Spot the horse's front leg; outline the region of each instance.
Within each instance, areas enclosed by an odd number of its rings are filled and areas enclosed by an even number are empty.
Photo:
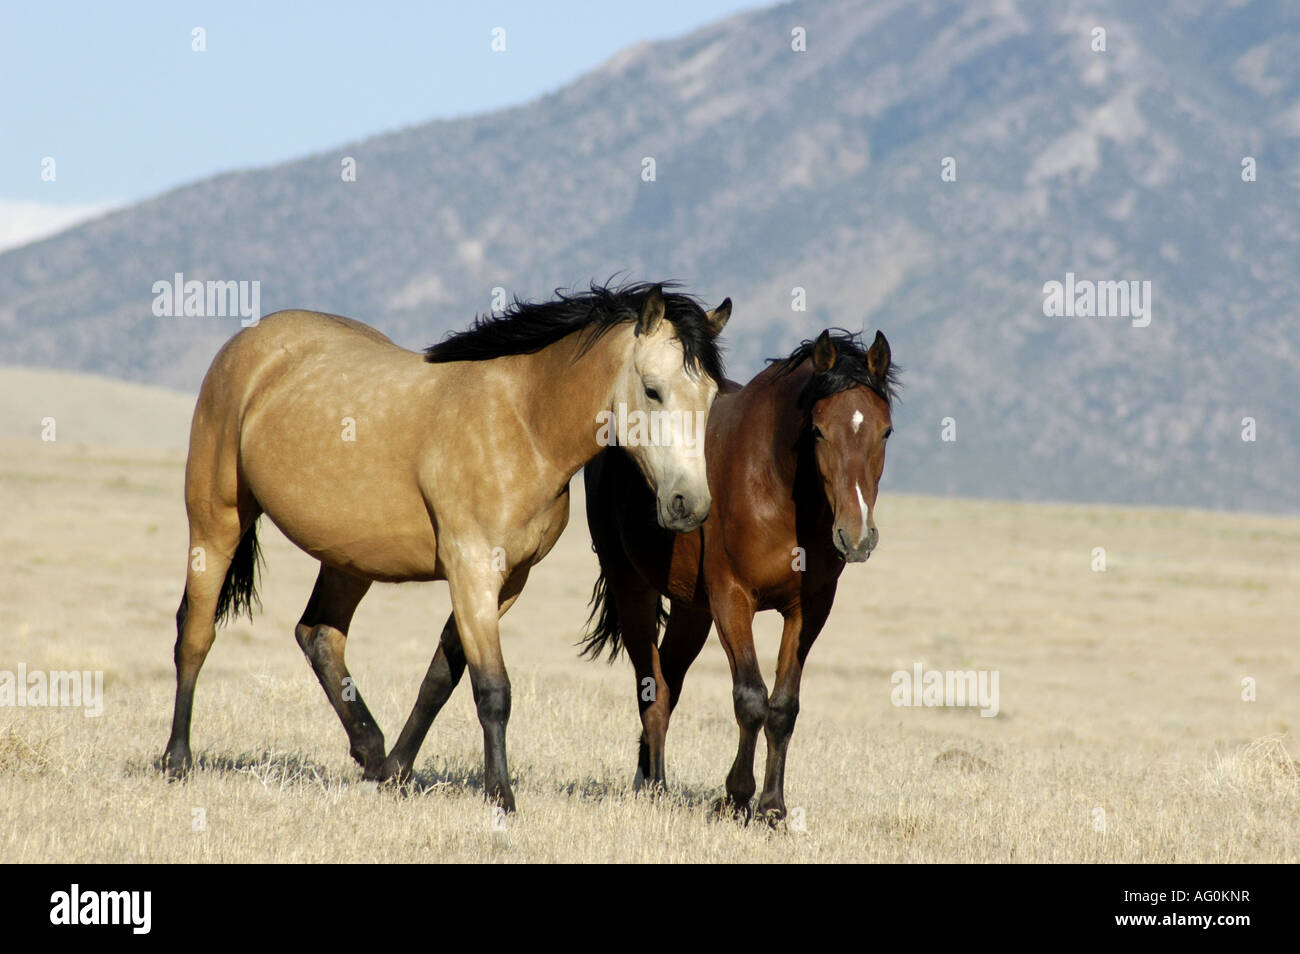
[[[726,797],[714,805],[715,812],[742,816],[748,821],[750,814],[749,803],[756,789],[753,767],[757,737],[766,720],[768,712],[768,693],[760,671],[753,644],[752,627],[755,605],[749,594],[737,584],[731,584],[723,593],[711,598],[711,606],[721,641],[728,658],[733,678],[733,706],[739,729],[739,742],[736,756],[726,781]]]
[[[834,596],[834,586],[830,592],[805,601],[785,613],[774,691],[770,699],[765,727],[767,758],[764,785],[758,806],[758,814],[771,825],[786,818],[787,812],[784,796],[784,780],[787,751],[799,710],[799,694],[803,666],[810,648],[826,621]]]
[[[466,661],[453,613],[448,618],[442,632],[437,649],[420,687],[416,702],[397,741],[385,759],[380,778],[404,784],[412,777],[417,754],[434,720],[458,684],[464,672]]]
[[[403,784],[411,778],[418,753],[434,720],[462,678],[466,665],[466,660],[454,612],[448,618],[442,632],[437,649],[420,687],[416,702],[397,741],[385,761],[381,778]],[[503,588],[499,598],[498,620],[512,606],[524,586],[530,567],[517,567]]]
[[[484,737],[485,797],[508,812],[515,811],[515,801],[509,782],[506,751],[506,728],[511,708],[511,689],[501,650],[499,636],[500,599],[503,581],[488,552],[485,548],[481,560],[468,555],[449,570],[448,576],[456,625],[470,677],[477,710]]]

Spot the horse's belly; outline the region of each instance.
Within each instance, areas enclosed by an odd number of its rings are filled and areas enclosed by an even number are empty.
[[[429,580],[438,578],[437,542],[432,522],[417,483],[399,467],[374,462],[374,468],[355,467],[342,460],[328,462],[328,452],[304,467],[285,463],[295,458],[279,454],[246,454],[244,465],[247,482],[263,512],[301,549],[325,563],[371,579],[384,581]]]
[[[351,528],[340,528],[336,531],[322,533],[320,527],[312,527],[304,533],[291,533],[286,530],[286,535],[303,550],[324,563],[340,568],[365,578],[383,582],[434,580],[440,576],[432,530],[422,535],[412,535],[397,528],[373,530],[368,528],[359,532]]]

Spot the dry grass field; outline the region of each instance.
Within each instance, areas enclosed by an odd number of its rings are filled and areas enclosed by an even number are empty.
[[[94,719],[73,708],[0,708],[0,862],[929,861],[1106,862],[1300,862],[1300,520],[1193,511],[995,503],[894,495],[886,478],[877,514],[882,543],[869,563],[846,569],[835,610],[810,659],[787,775],[787,804],[804,809],[805,832],[709,820],[736,744],[727,664],[714,638],[691,673],[668,739],[669,794],[654,801],[631,794],[637,724],[631,667],[578,660],[575,648],[595,570],[579,499],[566,534],[503,623],[503,644],[515,691],[508,750],[520,811],[497,831],[481,798],[482,740],[466,679],[434,726],[421,754],[417,791],[404,797],[362,782],[339,724],[291,634],[313,583],[316,565],[264,521],[263,613],[222,630],[199,681],[192,741],[203,766],[184,784],[167,784],[153,766],[167,739],[173,693],[174,614],[183,579],[187,540],[181,494],[187,398],[65,375],[0,372],[0,670],[103,670],[104,714]],[[449,607],[445,585],[375,586],[357,613],[349,648],[349,666],[391,744],[408,712]],[[982,669],[1000,672],[1000,714],[982,719],[974,709],[893,707],[890,674],[922,662],[926,669]],[[764,613],[757,634],[769,682],[779,633],[778,617]],[[41,417],[57,417],[58,441],[39,441]],[[1107,571],[1090,569],[1096,546],[1106,547]],[[1256,701],[1242,701],[1242,679],[1255,680]]]

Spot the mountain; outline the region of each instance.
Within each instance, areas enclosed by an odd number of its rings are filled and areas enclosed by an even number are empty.
[[[561,91],[516,109],[413,127],[272,168],[226,174],[120,210],[55,237],[0,255],[0,363],[87,371],[191,390],[238,318],[154,318],[152,283],[173,278],[260,281],[262,313],[299,306],[358,316],[411,348],[425,345],[492,307],[494,287],[529,298],[619,272],[634,278],[679,278],[712,304],[729,294],[737,306],[728,333],[731,375],[742,378],[826,325],[885,330],[904,376],[885,488],[1011,498],[1148,503],[1300,513],[1300,64],[1300,11],[1288,2],[1043,3],[882,2],[793,3],[743,14],[675,40],[633,47]],[[1044,285],[1075,280],[1151,282],[1150,319],[1046,316]],[[356,182],[342,181],[342,158],[356,159]],[[956,441],[942,440],[942,419],[955,420]],[[943,181],[944,157],[955,159],[956,181]],[[806,311],[792,310],[795,287],[805,289]],[[1243,181],[1243,158],[1253,158],[1256,181]],[[1243,440],[1243,418],[1254,419],[1255,441]]]

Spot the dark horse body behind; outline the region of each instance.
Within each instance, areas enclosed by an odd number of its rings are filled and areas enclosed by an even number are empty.
[[[634,666],[642,724],[637,783],[665,784],[664,745],[670,715],[680,698],[684,677],[715,623],[732,671],[734,709],[740,732],[738,752],[726,781],[727,799],[718,805],[746,816],[756,787],[753,766],[758,730],[765,729],[769,757],[758,811],[772,821],[785,817],[784,760],[799,708],[800,681],[806,657],[827,619],[845,563],[865,561],[880,537],[872,517],[891,424],[894,377],[888,342],[879,331],[869,350],[848,333],[825,333],[761,372],[744,389],[734,384],[718,395],[709,418],[705,446],[712,511],[699,530],[676,534],[655,524],[652,494],[631,459],[617,447],[605,451],[585,468],[588,520],[602,572],[593,595],[592,627],[585,644],[592,656],[625,648]],[[755,653],[751,623],[756,612],[771,609],[785,617],[773,694],[769,697]],[[669,604],[663,638],[658,639],[665,597]]]

